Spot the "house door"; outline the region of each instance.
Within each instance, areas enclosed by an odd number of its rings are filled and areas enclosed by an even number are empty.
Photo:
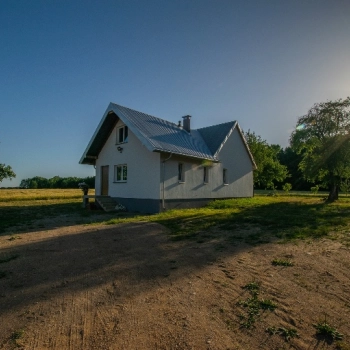
[[[108,195],[108,191],[109,177],[109,166],[102,166],[101,169],[101,195]]]

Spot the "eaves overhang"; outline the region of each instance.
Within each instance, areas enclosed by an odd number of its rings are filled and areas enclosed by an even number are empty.
[[[257,170],[257,166],[255,162],[254,158],[251,152],[248,144],[244,136],[244,134],[238,123],[237,124],[236,126],[239,133],[245,146],[250,158],[253,165],[253,170]]]
[[[84,153],[79,162],[81,164],[87,164],[94,165],[97,158],[104,145],[111,133],[118,120],[118,116],[109,109],[108,108],[104,115],[94,133]]]

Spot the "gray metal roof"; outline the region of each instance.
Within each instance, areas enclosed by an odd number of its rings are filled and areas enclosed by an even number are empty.
[[[159,151],[185,155],[194,157],[214,160],[214,158],[208,147],[199,134],[192,131],[189,133],[175,124],[165,120],[121,106],[114,104],[110,104],[114,112],[129,128],[141,141],[148,148],[152,151]]]
[[[171,153],[196,158],[215,161],[218,161],[218,153],[228,137],[237,124],[237,122],[231,122],[212,126],[195,130],[192,129],[190,133],[175,124],[165,120],[112,103],[110,103],[104,115],[80,161],[83,164],[95,164],[95,160],[108,138],[114,127],[119,119],[135,134],[144,146],[151,151]]]
[[[201,128],[197,130],[201,135],[204,141],[208,146],[212,154],[216,155],[221,148],[224,142],[231,132],[237,123],[238,122],[232,121],[227,123]]]

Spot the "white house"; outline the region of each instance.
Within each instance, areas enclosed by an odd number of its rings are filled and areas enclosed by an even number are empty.
[[[80,161],[81,164],[92,164],[96,169],[96,195],[110,196],[131,211],[154,213],[167,209],[182,207],[198,207],[215,198],[253,197],[253,171],[256,166],[238,123],[234,121],[194,130],[190,126],[191,116],[183,116],[183,125],[174,123],[112,103],[110,103],[87,147]]]

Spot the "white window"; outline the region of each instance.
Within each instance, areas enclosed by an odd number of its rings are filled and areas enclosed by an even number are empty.
[[[207,167],[203,167],[203,183],[208,183],[209,181],[209,168]]]
[[[125,164],[121,164],[123,165],[115,165],[114,170],[114,181],[117,182],[126,182],[127,180],[127,165]]]
[[[124,143],[128,142],[128,128],[127,126],[123,126],[118,128],[117,129],[117,144]]]
[[[228,183],[227,173],[227,169],[224,168],[223,171],[223,184],[227,185]]]
[[[181,182],[185,182],[184,171],[184,164],[182,163],[178,163],[178,181]]]

